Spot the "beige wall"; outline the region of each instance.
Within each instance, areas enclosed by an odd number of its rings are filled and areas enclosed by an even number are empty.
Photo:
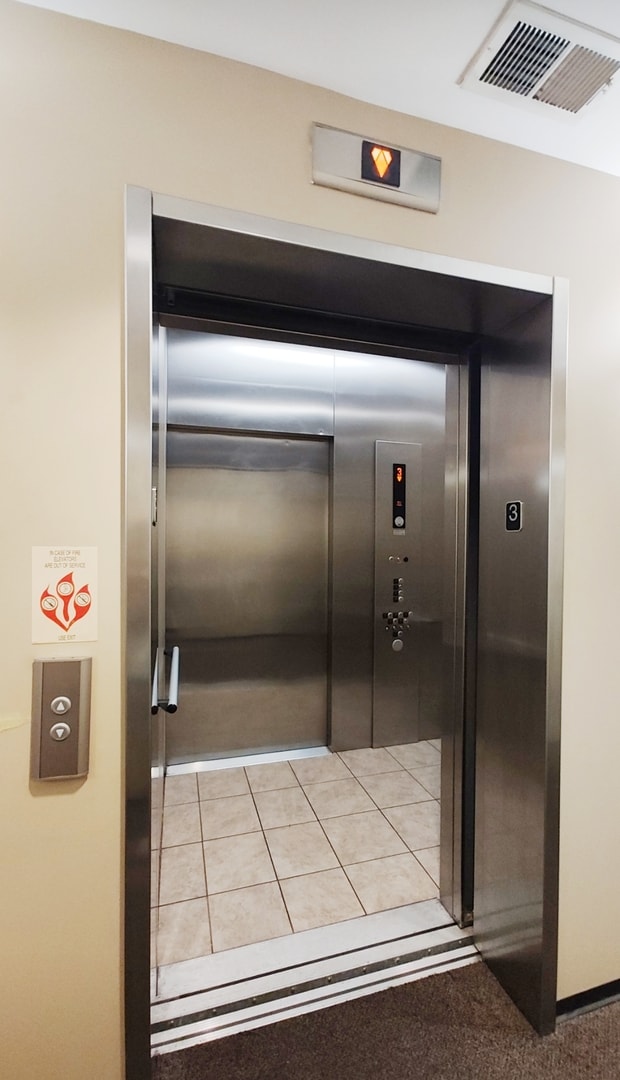
[[[560,950],[560,996],[620,977],[620,959],[613,943],[620,886],[618,789],[620,666],[617,655],[619,589],[617,467],[620,451],[618,360],[620,356],[620,182],[612,178],[370,106],[231,62],[0,0],[3,87],[0,101],[2,138],[0,280],[2,494],[0,768],[2,886],[0,890],[2,1073],[9,1080],[121,1080],[121,836],[120,573],[123,188],[127,184],[435,252],[570,278],[571,285],[570,373],[568,391],[568,472]],[[30,546],[47,544],[96,545],[100,556],[100,641],[79,651],[94,655],[91,775],[84,784],[28,786],[31,659],[55,650],[30,644]],[[309,183],[309,130],[315,120],[426,150],[443,158],[442,210],[436,217],[316,187]]]

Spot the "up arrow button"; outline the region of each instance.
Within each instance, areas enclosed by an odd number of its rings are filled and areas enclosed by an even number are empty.
[[[58,696],[52,700],[50,707],[53,713],[57,715],[62,715],[68,712],[71,708],[71,700],[65,696]]]

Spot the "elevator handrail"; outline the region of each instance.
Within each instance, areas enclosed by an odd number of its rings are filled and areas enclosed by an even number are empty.
[[[164,707],[168,713],[176,712],[178,705],[179,667],[180,651],[178,646],[174,646],[172,650],[171,657],[170,677],[169,681],[168,702]]]
[[[158,689],[159,665],[159,650],[156,650],[152,684],[151,713],[152,715],[156,715],[159,710]]]
[[[153,677],[152,687],[151,710],[152,715],[156,715],[160,708],[169,713],[177,712],[178,705],[179,671],[180,651],[178,646],[174,646],[171,651],[165,649],[165,655],[171,656],[171,661],[168,694],[168,699],[160,699],[158,695],[159,663],[159,649],[156,655]]]

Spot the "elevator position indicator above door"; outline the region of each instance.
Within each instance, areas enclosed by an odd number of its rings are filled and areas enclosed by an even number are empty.
[[[361,167],[361,179],[387,185],[396,188],[400,187],[400,169],[401,155],[399,150],[363,140],[362,144]]]
[[[401,530],[405,529],[406,525],[406,465],[396,463],[392,465],[393,487],[392,512],[392,522],[393,528]]]
[[[505,525],[506,531],[521,531],[522,527],[522,511],[523,503],[519,501],[506,502],[505,521]]]

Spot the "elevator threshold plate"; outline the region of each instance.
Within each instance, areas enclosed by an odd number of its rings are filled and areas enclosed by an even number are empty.
[[[330,756],[332,752],[327,746],[320,746],[289,750],[273,751],[243,755],[223,757],[166,766],[166,776],[182,775],[193,772],[203,772],[228,769],[238,767],[247,767],[259,764],[268,764],[284,761],[299,760],[308,758]],[[152,779],[157,779],[159,773],[157,769],[152,769]]]
[[[453,924],[439,901],[431,900],[301,933],[163,967],[152,976],[157,990],[152,1009],[152,1054],[165,1053],[332,1005],[479,959],[469,931]]]

